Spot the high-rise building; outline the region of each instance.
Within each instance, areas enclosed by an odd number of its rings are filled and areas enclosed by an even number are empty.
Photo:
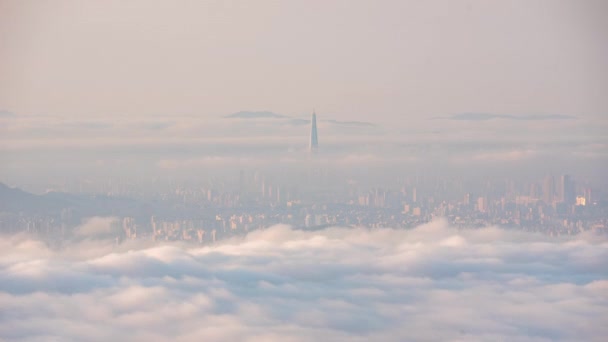
[[[576,201],[575,183],[569,175],[562,175],[558,184],[557,189],[558,197],[560,202],[568,204],[574,204]]]
[[[592,188],[585,188],[584,190],[584,194],[585,200],[587,205],[591,205],[592,204],[591,189]]]
[[[483,197],[478,197],[477,202],[477,209],[478,211],[483,213],[487,212],[488,208],[488,202],[487,198]]]
[[[553,176],[549,175],[545,177],[543,184],[543,199],[546,204],[552,204],[555,194],[555,187],[554,180]]]
[[[584,196],[577,196],[576,199],[576,206],[585,206],[586,204],[586,200]]]
[[[313,111],[311,120],[311,124],[310,143],[309,148],[310,152],[316,152],[318,149],[318,137],[316,119],[316,115],[315,111]]]

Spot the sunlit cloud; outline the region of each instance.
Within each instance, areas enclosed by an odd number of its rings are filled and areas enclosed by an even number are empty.
[[[603,320],[608,313],[608,272],[605,267],[608,256],[608,239],[591,234],[553,238],[540,235],[489,228],[474,230],[456,230],[443,221],[435,221],[412,230],[331,228],[319,231],[303,231],[284,226],[275,226],[215,245],[204,246],[180,244],[152,245],[145,242],[131,242],[117,245],[113,240],[81,240],[55,250],[21,235],[0,241],[0,335],[7,339],[145,340],[269,340],[284,341],[341,340],[601,340],[608,332]],[[97,218],[84,224],[90,230],[106,221]]]

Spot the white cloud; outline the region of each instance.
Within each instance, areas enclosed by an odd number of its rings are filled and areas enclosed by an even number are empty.
[[[490,228],[475,230],[456,230],[439,221],[412,230],[332,228],[320,231],[299,231],[286,226],[276,226],[213,246],[156,245],[140,242],[116,246],[104,241],[81,241],[60,250],[53,250],[21,236],[0,240],[0,336],[7,340],[148,340],[152,341],[249,340],[301,341],[320,340],[511,340],[515,341],[572,340],[600,340],[608,334],[604,319],[608,314],[608,239],[591,235],[557,238]]]

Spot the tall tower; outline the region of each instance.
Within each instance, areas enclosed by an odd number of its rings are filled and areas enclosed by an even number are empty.
[[[318,148],[318,137],[316,119],[316,114],[314,110],[313,111],[311,121],[311,126],[310,143],[309,148],[310,152],[317,152]]]
[[[576,199],[575,185],[573,179],[568,175],[562,175],[559,182],[558,187],[558,196],[560,201],[569,205],[575,203]]]
[[[555,196],[555,182],[553,176],[549,175],[545,177],[543,184],[543,199],[545,203],[549,205],[552,204]]]

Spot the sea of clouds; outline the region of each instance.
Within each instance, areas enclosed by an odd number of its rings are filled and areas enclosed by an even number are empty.
[[[379,341],[432,340],[541,341],[570,340],[605,341],[608,331],[608,238],[590,234],[559,238],[493,228],[458,230],[441,221],[435,221],[412,230],[332,228],[316,231],[295,230],[287,226],[276,226],[210,246],[176,244],[154,245],[148,242],[130,241],[118,245],[112,240],[81,238],[60,249],[47,247],[45,243],[22,236],[6,237],[0,240],[0,340],[77,341],[299,341],[352,340]]]

